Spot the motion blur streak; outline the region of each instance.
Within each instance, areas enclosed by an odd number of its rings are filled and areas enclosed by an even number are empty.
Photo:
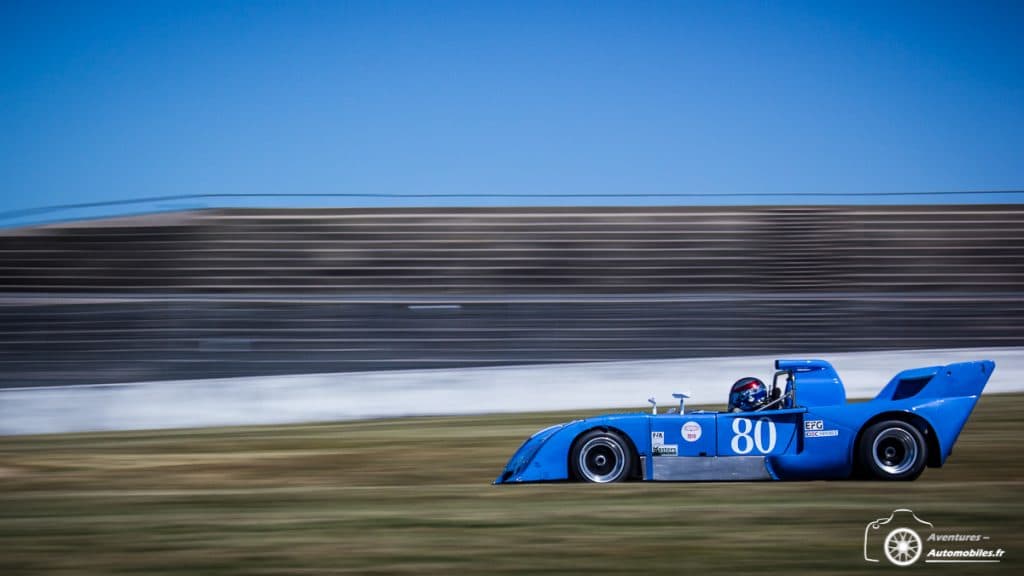
[[[503,365],[891,350],[1023,346],[1024,207],[1017,205],[941,206],[345,209],[213,209],[0,230],[0,388],[405,369],[477,367]]]

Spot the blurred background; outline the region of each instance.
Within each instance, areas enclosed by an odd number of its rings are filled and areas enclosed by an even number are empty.
[[[2,429],[46,431],[80,413],[90,416],[66,429],[245,423],[230,412],[247,412],[253,422],[486,410],[485,389],[506,410],[623,405],[681,386],[714,402],[734,373],[705,384],[687,358],[756,358],[759,374],[772,356],[1020,347],[1024,264],[1024,55],[1018,34],[1023,12],[1017,3],[629,3],[411,3],[7,2],[0,9],[0,190],[0,387],[7,390]],[[898,356],[860,384],[873,389],[911,357]],[[176,406],[187,412],[209,399],[207,419],[159,418]],[[155,393],[119,403],[110,385]],[[517,379],[539,387],[528,404],[514,394]],[[602,366],[565,372],[567,365],[660,361]],[[507,366],[542,366],[529,372],[494,371]],[[272,408],[257,415],[237,399]]]

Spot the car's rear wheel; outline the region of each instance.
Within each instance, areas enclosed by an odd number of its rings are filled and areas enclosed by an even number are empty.
[[[601,483],[619,482],[626,479],[632,469],[633,456],[629,445],[619,434],[598,430],[593,430],[580,436],[574,444],[570,454],[570,467],[574,479],[588,482]]]
[[[859,461],[870,477],[881,480],[914,480],[922,473],[927,461],[927,446],[922,433],[914,426],[901,420],[890,420],[876,423],[865,430],[859,445]]]

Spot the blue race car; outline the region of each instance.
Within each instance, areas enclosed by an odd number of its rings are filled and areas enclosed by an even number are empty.
[[[569,480],[603,483],[631,480],[678,481],[730,481],[840,479],[857,475],[883,480],[914,480],[927,467],[943,466],[996,365],[986,360],[907,370],[896,375],[873,400],[847,404],[844,388],[834,368],[823,360],[778,360],[770,388],[754,377],[738,380],[730,394],[728,411],[685,411],[681,393],[679,408],[658,415],[656,405],[651,413],[611,414],[555,425],[535,433],[516,452],[496,480],[495,484]]]

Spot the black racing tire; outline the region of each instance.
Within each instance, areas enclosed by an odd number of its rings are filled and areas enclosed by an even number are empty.
[[[628,479],[633,469],[634,456],[630,445],[622,436],[614,432],[595,429],[582,434],[576,439],[570,452],[569,466],[572,478],[578,481],[601,483],[619,482]]]
[[[869,478],[890,481],[912,481],[922,473],[927,463],[927,444],[921,432],[910,423],[900,420],[886,420],[874,424],[867,428],[862,435],[858,447],[858,460],[862,469]]]

